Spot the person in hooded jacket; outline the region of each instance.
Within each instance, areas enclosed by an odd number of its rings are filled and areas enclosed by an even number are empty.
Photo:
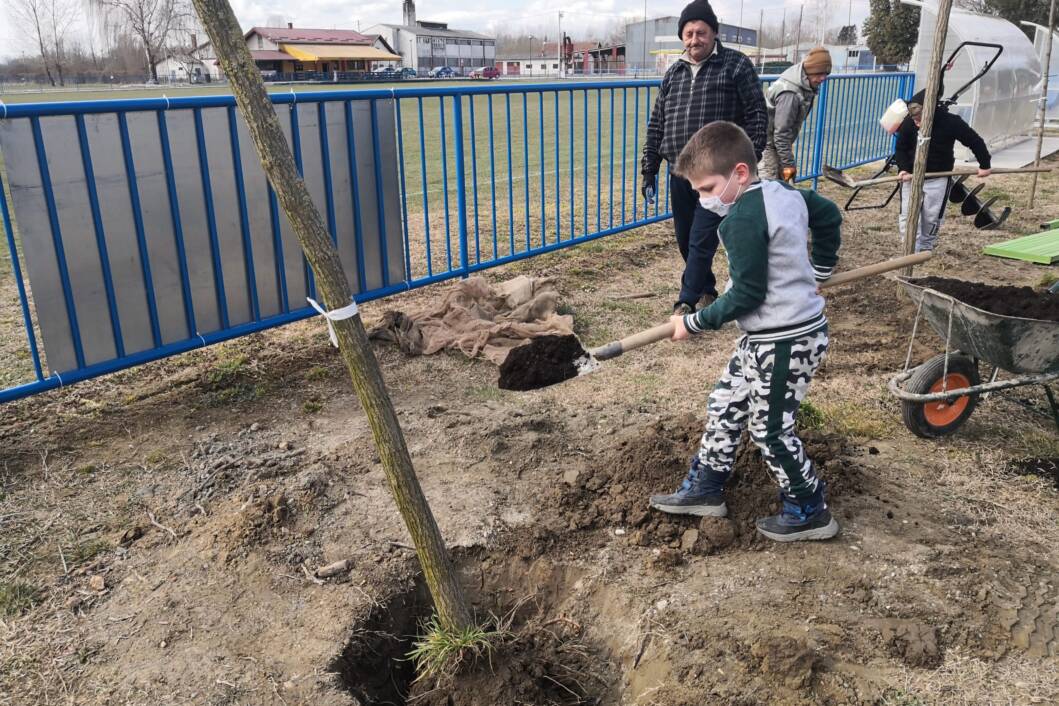
[[[802,61],[789,67],[764,91],[768,113],[767,143],[758,169],[760,177],[766,179],[782,179],[792,183],[798,172],[793,146],[803,124],[808,117],[819,89],[832,71],[832,62],[830,54],[824,47],[814,47]]]
[[[955,163],[954,148],[957,141],[971,150],[978,163],[977,177],[987,177],[991,172],[991,156],[984,139],[959,116],[949,112],[946,106],[939,104],[935,109],[925,171],[929,173],[951,171]],[[898,129],[895,150],[895,159],[902,182],[899,227],[902,244],[905,237],[916,148],[926,91],[922,89],[908,101],[908,115]],[[949,177],[926,178],[914,252],[933,251],[937,244],[940,227],[943,221],[951,182]]]

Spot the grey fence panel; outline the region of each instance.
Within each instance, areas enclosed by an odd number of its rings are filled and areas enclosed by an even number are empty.
[[[239,119],[237,123],[240,159],[243,171],[246,196],[248,225],[252,244],[252,251],[260,313],[261,318],[276,315],[283,311],[277,272],[277,254],[273,236],[271,210],[269,203],[267,179],[244,121]]]
[[[25,255],[27,273],[32,284],[33,299],[42,336],[44,340],[47,369],[52,372],[76,367],[71,326],[67,317],[67,307],[55,250],[50,239],[49,213],[37,159],[30,119],[0,121],[0,142],[8,165],[9,183],[14,210],[18,215],[18,223]],[[18,170],[10,169],[12,164],[21,165]]]
[[[335,227],[339,255],[352,290],[358,293],[367,289],[360,281],[357,265],[356,240],[358,236],[355,226],[354,197],[351,176],[352,172],[349,157],[349,142],[346,129],[344,102],[325,104],[327,137],[329,148],[329,159],[333,190],[333,203]]]
[[[130,195],[117,117],[113,113],[85,118],[96,183],[102,224],[108,252],[123,342],[127,352],[136,352],[154,347],[136,231],[131,208]],[[79,308],[79,318],[87,362],[92,363],[107,359],[99,348],[114,351],[102,338],[111,336],[110,319],[102,319],[96,312],[106,313],[102,275],[93,272],[99,296],[92,299],[92,317],[82,321]],[[72,278],[75,270],[85,267],[90,260],[99,261],[92,233],[89,210],[76,208],[69,215],[81,221],[82,226],[77,232],[64,227],[62,231]],[[59,134],[50,134],[42,118],[45,141],[49,151],[49,165],[58,165],[56,147],[65,143],[64,150],[80,156],[76,140],[67,143],[59,141]],[[84,174],[78,169],[76,189],[84,190]],[[68,185],[63,184],[63,193],[57,192],[56,197],[59,202]],[[73,130],[73,120],[69,118],[69,129]],[[73,252],[71,246],[76,243],[78,250]],[[76,134],[63,131],[62,135]],[[33,283],[33,292],[39,288]]]
[[[368,290],[385,286],[382,276],[383,252],[379,235],[385,225],[386,258],[390,284],[402,281],[406,278],[403,256],[402,224],[399,200],[395,196],[400,193],[396,166],[399,160],[395,132],[389,127],[395,125],[395,109],[391,101],[376,101],[377,125],[381,128],[378,133],[379,169],[384,177],[380,186],[384,197],[384,205],[381,215],[375,190],[376,164],[372,140],[371,108],[368,102],[354,102],[353,118],[357,157],[357,174],[360,187],[359,200],[364,237],[363,244]]]
[[[297,237],[292,228],[286,215],[279,209],[280,230],[283,248],[283,258],[289,304],[292,309],[299,308],[309,294],[307,278],[307,267]],[[277,107],[281,117],[280,124],[289,145],[293,142],[291,128],[294,112],[288,108]]]
[[[165,113],[171,149],[174,177],[177,187],[189,282],[197,330],[190,335],[220,329],[220,320],[218,294],[215,285],[208,220],[198,154],[193,110],[178,110]]]
[[[146,245],[148,251],[154,289],[159,295],[155,299],[162,343],[170,343],[188,337],[185,308],[181,290],[181,277],[157,117],[155,113],[129,113],[127,118]],[[145,350],[154,346],[149,337],[141,346],[137,345],[131,350]],[[133,324],[131,333],[135,334],[144,331],[142,324]],[[107,234],[115,234],[115,229],[107,228]],[[145,300],[142,295],[137,301],[142,304]],[[124,335],[125,318],[123,313],[122,319]]]
[[[201,111],[209,166],[209,175],[213,196],[217,238],[223,265],[223,282],[227,305],[229,327],[253,320],[250,303],[249,287],[237,195],[227,114],[226,108],[209,108]]]

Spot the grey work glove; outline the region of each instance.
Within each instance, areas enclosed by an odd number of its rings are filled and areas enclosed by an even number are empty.
[[[644,173],[641,188],[641,193],[644,199],[647,204],[654,204],[657,192],[657,173]]]

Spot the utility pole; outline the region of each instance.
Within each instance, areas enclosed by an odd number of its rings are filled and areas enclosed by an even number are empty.
[[[558,69],[558,77],[562,78],[564,73],[563,64],[563,38],[561,26],[561,22],[563,14],[560,10],[558,13],[558,28],[557,47]]]
[[[937,22],[933,39],[921,122],[915,155],[913,174],[909,194],[909,205],[904,246],[905,254],[913,254],[921,215],[927,156],[936,106],[941,83],[941,70],[949,21],[953,0],[940,0],[937,10]],[[905,271],[906,276],[911,276],[913,267],[909,266]]]
[[[737,31],[737,43],[742,45],[743,41],[743,37],[742,33],[743,29],[743,18],[744,0],[740,0],[739,27]],[[645,5],[646,8],[646,2]]]
[[[648,26],[647,9],[647,1],[645,0],[644,7],[644,21],[643,40],[644,38],[643,47],[643,57],[642,61],[644,70],[646,71],[647,65],[647,30]]]
[[[1051,57],[1053,45],[1053,37],[1055,29],[1055,10],[1056,0],[1051,0],[1050,5],[1048,23],[1048,35],[1044,61],[1042,66],[1043,78],[1042,94],[1039,100],[1037,134],[1034,166],[1039,168],[1046,116]],[[1033,175],[1029,200],[1030,209],[1034,207],[1035,198],[1038,180],[1038,175],[1035,171]]]
[[[785,24],[785,20],[786,10],[784,6],[783,13],[781,23],[781,49],[784,54],[784,60],[786,60],[786,43]]]
[[[802,3],[799,9],[798,24],[796,34],[795,50],[793,63],[798,63],[800,56],[800,43],[804,4]]]
[[[762,65],[762,42],[763,20],[763,8],[759,12],[759,24],[757,36],[757,45],[758,49],[757,56],[758,60],[757,62],[759,69]]]

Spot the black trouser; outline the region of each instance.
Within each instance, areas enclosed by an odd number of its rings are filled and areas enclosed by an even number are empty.
[[[670,174],[670,203],[673,214],[674,228],[679,249],[685,264],[678,301],[694,306],[705,293],[717,297],[716,279],[712,271],[712,262],[718,246],[717,230],[722,218],[700,206],[698,193],[686,179]]]

